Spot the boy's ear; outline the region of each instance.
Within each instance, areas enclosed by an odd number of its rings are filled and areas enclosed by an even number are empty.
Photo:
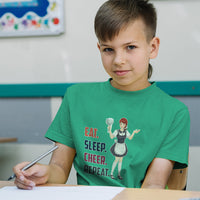
[[[100,51],[100,46],[99,42],[97,42],[97,46]]]
[[[151,46],[150,59],[153,59],[157,57],[159,49],[160,41],[161,40],[157,37],[155,37],[151,40],[150,44]]]

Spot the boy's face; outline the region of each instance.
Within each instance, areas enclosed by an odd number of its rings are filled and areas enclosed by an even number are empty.
[[[113,87],[123,90],[132,91],[140,90],[146,88],[151,84],[148,81],[148,73],[149,59],[155,58],[157,56],[159,45],[159,38],[153,38],[149,43],[146,38],[145,27],[143,20],[139,19],[128,25],[127,29],[122,29],[117,36],[115,36],[113,40],[104,42],[99,41],[98,47],[100,51],[103,65],[106,71],[112,79],[111,83]]]

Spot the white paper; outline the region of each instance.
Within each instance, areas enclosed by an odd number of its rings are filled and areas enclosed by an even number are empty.
[[[178,199],[181,200],[200,200],[200,198],[181,198],[183,199]]]
[[[73,200],[110,200],[114,198],[117,194],[121,192],[124,188],[120,187],[98,186],[77,186],[51,187],[53,186],[47,187],[36,187],[32,190],[26,190],[18,189],[17,187],[13,186],[7,186],[0,189],[0,199],[11,200],[15,199],[16,200],[46,200],[44,199],[53,200],[58,200],[56,199],[62,200],[66,199]]]

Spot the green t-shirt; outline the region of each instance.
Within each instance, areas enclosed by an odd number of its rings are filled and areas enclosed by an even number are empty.
[[[60,108],[56,116],[46,134],[46,137],[52,140],[76,149],[76,155],[74,161],[74,166],[77,172],[78,184],[85,185],[95,185],[118,186],[140,188],[148,167],[154,158],[162,158],[175,161],[175,168],[183,168],[187,166],[188,158],[190,121],[188,109],[182,102],[168,95],[158,88],[155,83],[145,89],[138,91],[125,91],[117,89],[111,86],[110,81],[96,83],[84,83],[76,84],[68,88]],[[128,123],[125,131],[121,131],[119,120],[125,118]],[[140,131],[134,135],[131,140],[129,139],[135,129]],[[123,160],[120,166],[116,161],[114,165],[115,158]],[[111,139],[108,127],[111,127],[111,132],[114,138]],[[121,178],[118,178],[119,171]],[[113,170],[113,178],[111,176],[112,172]]]

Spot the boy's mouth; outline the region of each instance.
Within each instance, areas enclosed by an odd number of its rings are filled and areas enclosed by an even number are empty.
[[[117,76],[122,76],[126,75],[129,71],[130,70],[121,70],[119,71],[114,71]]]

